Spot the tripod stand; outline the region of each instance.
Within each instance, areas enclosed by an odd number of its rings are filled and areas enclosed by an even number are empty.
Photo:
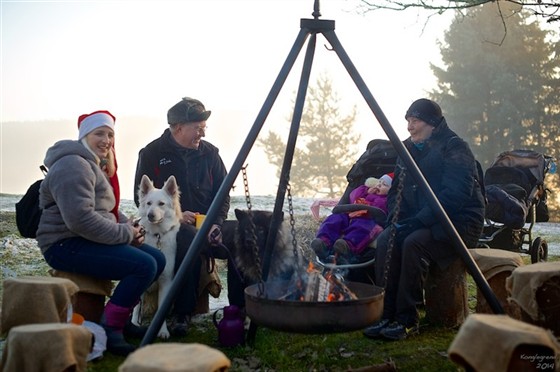
[[[289,176],[311,71],[316,43],[317,34],[322,34],[329,42],[346,69],[410,173],[426,197],[432,209],[443,226],[458,254],[461,258],[494,312],[500,315],[504,312],[500,304],[441,205],[406,148],[400,140],[355,67],[334,32],[335,24],[333,20],[320,20],[319,0],[314,0],[313,19],[301,19],[299,33],[249,133],[207,213],[207,217],[193,241],[175,276],[170,291],[155,315],[140,345],[143,346],[153,341],[169,309],[181,283],[194,262],[195,258],[200,254],[208,232],[233,184],[260,132],[268,115],[298,56],[305,42],[309,38],[296,98],[294,110],[277,192],[270,229],[265,248],[262,270],[262,277],[265,282],[268,276],[272,252],[282,218],[282,209],[289,180]],[[252,324],[248,337],[252,341],[256,331],[256,326]]]

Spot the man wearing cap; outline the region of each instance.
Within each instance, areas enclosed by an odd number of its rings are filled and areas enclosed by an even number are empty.
[[[177,252],[175,268],[176,273],[196,233],[195,224],[195,214],[206,214],[227,174],[227,171],[221,158],[217,147],[204,140],[207,128],[206,122],[211,114],[199,100],[193,98],[185,97],[167,111],[167,119],[169,126],[158,139],[153,141],[140,151],[136,171],[134,197],[137,206],[139,202],[137,192],[142,176],[147,175],[153,182],[155,187],[161,188],[170,175],[175,175],[181,194],[181,206],[183,213],[181,228],[177,236]],[[186,336],[189,320],[195,309],[198,296],[199,277],[202,261],[200,257],[195,262],[176,297],[172,311],[171,333],[176,336]],[[230,202],[227,196],[208,234],[209,241],[221,243],[221,226],[227,217]]]
[[[389,246],[392,228],[385,229],[377,239],[375,270],[376,284],[385,287],[384,308],[381,320],[364,330],[365,336],[372,338],[383,338],[391,340],[400,340],[418,332],[419,315],[415,305],[423,300],[423,281],[430,265],[436,264],[443,269],[458,257],[450,239],[413,178],[405,168],[403,161],[398,158],[393,184],[388,195],[389,223],[393,222],[393,216],[399,204],[394,245]],[[403,143],[419,168],[467,247],[475,247],[483,229],[485,205],[478,177],[477,164],[469,145],[449,128],[439,105],[433,101],[422,98],[413,102],[405,115],[410,135]],[[397,191],[402,182],[401,202],[397,202]],[[386,262],[389,249],[391,249],[390,262]]]

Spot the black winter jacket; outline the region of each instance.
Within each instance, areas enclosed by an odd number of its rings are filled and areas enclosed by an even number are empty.
[[[169,129],[166,129],[160,138],[153,141],[140,151],[136,168],[134,198],[136,205],[139,206],[138,191],[142,176],[146,174],[154,183],[154,187],[161,188],[170,175],[175,175],[181,194],[181,205],[182,211],[191,211],[206,214],[227,174],[227,171],[216,147],[210,143],[202,140],[197,150],[181,148],[173,139]],[[227,196],[214,223],[220,225],[227,219],[231,199]]]
[[[468,144],[451,130],[444,119],[425,143],[424,148],[420,151],[409,138],[403,142],[459,234],[468,247],[475,247],[482,232],[485,212],[485,205],[480,185],[476,178],[478,173],[475,158]],[[430,228],[435,239],[445,241],[450,240],[438,219],[433,212],[421,190],[414,180],[412,175],[406,174],[403,182],[404,186],[398,220],[416,217],[426,226]],[[399,175],[404,164],[399,157],[397,164],[394,180],[388,196],[388,204],[390,213],[389,220],[390,222],[396,203],[396,196],[399,183]]]

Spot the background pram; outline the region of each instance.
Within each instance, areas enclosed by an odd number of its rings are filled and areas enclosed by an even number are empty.
[[[548,190],[544,184],[544,178],[554,164],[553,158],[531,150],[513,150],[500,153],[485,173],[485,185],[488,202],[486,210],[486,221],[483,234],[479,240],[480,246],[507,250],[529,254],[533,263],[547,260],[548,252],[547,241],[539,237],[532,239],[532,228],[536,222],[545,222],[549,219],[547,203],[547,196]],[[522,248],[525,244],[529,248]]]

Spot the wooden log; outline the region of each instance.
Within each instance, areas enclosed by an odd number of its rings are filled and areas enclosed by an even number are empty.
[[[511,271],[504,271],[494,275],[492,278],[487,279],[489,285],[505,312],[507,314],[514,317],[514,318],[519,319],[518,317],[514,316],[515,312],[510,306],[507,300],[508,294],[505,285],[506,278],[511,275]],[[491,307],[482,293],[478,287],[477,290],[477,296],[476,313],[483,313],[492,314],[494,313]]]
[[[437,265],[431,265],[425,284],[425,292],[426,320],[431,323],[449,327],[454,327],[462,324],[468,315],[466,267],[459,257],[444,270],[439,269]]]

